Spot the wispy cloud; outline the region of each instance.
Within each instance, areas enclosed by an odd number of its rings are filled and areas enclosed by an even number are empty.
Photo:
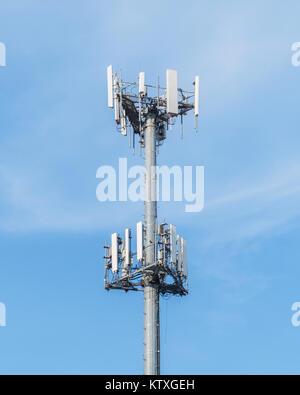
[[[223,196],[213,198],[206,203],[206,223],[210,229],[210,234],[206,239],[206,244],[222,242],[223,243],[264,236],[269,237],[272,231],[278,232],[280,226],[282,231],[286,231],[286,227],[282,226],[290,221],[293,227],[293,222],[300,214],[300,160],[297,158],[286,163],[282,163],[278,170],[270,174],[257,175],[253,185],[245,185],[245,180],[240,180],[240,183],[234,186],[229,194],[224,193]]]

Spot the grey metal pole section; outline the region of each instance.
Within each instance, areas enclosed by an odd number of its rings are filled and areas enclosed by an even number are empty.
[[[145,139],[145,165],[146,169],[145,190],[145,226],[146,230],[145,241],[145,262],[147,266],[155,263],[155,238],[157,223],[156,172],[154,170],[156,166],[156,118],[154,114],[149,114],[146,122]],[[144,291],[144,375],[160,375],[160,346],[159,307],[159,293],[156,284],[152,284],[152,274],[150,271],[149,275],[145,275],[144,280],[145,284]]]

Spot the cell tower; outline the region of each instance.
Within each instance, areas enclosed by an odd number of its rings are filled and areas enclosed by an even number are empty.
[[[160,295],[177,295],[184,296],[188,294],[188,281],[186,240],[177,235],[176,225],[158,224],[157,219],[157,182],[156,167],[157,149],[167,137],[167,131],[176,121],[177,116],[181,118],[181,130],[183,130],[183,118],[190,111],[194,111],[196,131],[199,114],[199,76],[195,78],[193,92],[188,92],[178,89],[178,81],[177,70],[167,70],[166,81],[166,88],[161,87],[158,80],[157,85],[149,85],[145,83],[145,73],[140,72],[138,82],[127,82],[122,80],[122,76],[113,72],[113,66],[108,66],[107,71],[108,93],[108,108],[114,108],[117,127],[123,136],[130,136],[130,146],[135,150],[137,136],[139,139],[140,149],[145,151],[145,223],[139,222],[136,228],[136,252],[132,247],[132,233],[130,229],[126,229],[124,239],[115,232],[111,237],[111,245],[105,245],[105,290],[144,291],[144,375],[160,375],[160,330],[159,301]]]

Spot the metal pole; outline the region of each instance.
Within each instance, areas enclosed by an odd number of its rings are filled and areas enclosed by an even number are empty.
[[[156,185],[156,171],[154,171],[156,166],[156,119],[155,115],[150,113],[146,121],[145,140],[145,165],[146,169],[145,190],[145,226],[146,230],[145,241],[145,265],[148,266],[154,264],[156,259],[155,254],[155,239],[157,223],[157,208]],[[160,335],[159,320],[159,294],[153,271],[149,271],[149,274],[144,276],[144,281],[145,285],[144,290],[144,375],[160,375],[160,343],[159,339]]]

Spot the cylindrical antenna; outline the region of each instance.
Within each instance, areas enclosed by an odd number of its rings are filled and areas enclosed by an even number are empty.
[[[142,125],[141,124],[141,93],[139,93],[139,130],[141,134]]]
[[[183,116],[181,113],[181,139],[183,139]]]
[[[133,129],[133,153],[135,156],[135,133]]]

